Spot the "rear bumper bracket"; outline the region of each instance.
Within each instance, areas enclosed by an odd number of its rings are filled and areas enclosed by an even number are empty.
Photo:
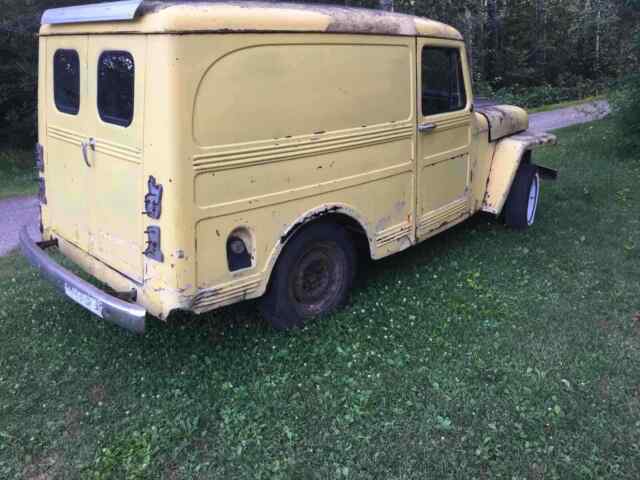
[[[135,334],[144,334],[145,327],[146,310],[139,305],[127,302],[106,293],[87,282],[58,264],[43,251],[57,245],[57,241],[35,243],[30,237],[26,227],[21,230],[20,237],[20,244],[23,254],[33,266],[39,269],[42,275],[68,297],[85,308],[103,319]]]

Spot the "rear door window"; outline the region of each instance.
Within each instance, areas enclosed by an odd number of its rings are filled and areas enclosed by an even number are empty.
[[[430,47],[424,47],[422,53],[422,114],[425,116],[461,110],[465,108],[467,102],[459,50],[454,48]]]
[[[134,97],[135,63],[131,54],[123,51],[106,51],[101,54],[98,64],[98,108],[100,117],[104,122],[124,127],[131,125],[134,113]]]
[[[80,64],[78,52],[74,50],[60,49],[55,52],[54,57],[54,98],[56,107],[60,112],[72,115],[78,115],[80,107]]]

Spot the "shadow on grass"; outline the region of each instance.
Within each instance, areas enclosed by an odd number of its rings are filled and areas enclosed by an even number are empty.
[[[364,255],[360,255],[358,271],[348,305],[341,310],[347,312],[353,307],[353,303],[359,296],[367,294],[381,282],[385,281],[390,277],[403,277],[439,257],[455,253],[457,249],[463,248],[469,236],[489,232],[493,229],[504,229],[503,225],[494,217],[486,214],[479,213],[466,221],[434,237],[428,239],[404,251],[377,261],[372,260]],[[190,338],[200,337],[207,342],[222,342],[241,329],[245,335],[264,335],[269,332],[274,335],[288,335],[273,330],[267,321],[259,313],[259,299],[250,300],[224,307],[209,313],[198,315],[185,311],[174,311],[166,323],[150,317],[147,322],[149,335],[167,335],[172,337],[183,336]],[[331,322],[335,315],[339,315],[340,311],[326,317],[308,323],[311,328],[316,324]]]

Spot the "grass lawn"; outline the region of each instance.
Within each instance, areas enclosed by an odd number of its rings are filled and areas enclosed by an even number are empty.
[[[3,149],[0,152],[0,199],[14,196],[33,195],[37,193],[38,188],[34,157],[32,151]]]
[[[612,153],[611,124],[607,121],[560,131],[561,146],[538,153],[538,162],[561,169],[558,183],[545,183],[537,225],[527,233],[511,231],[483,215],[400,255],[364,267],[349,309],[293,334],[277,334],[256,316],[254,303],[239,305],[201,318],[183,315],[166,325],[153,321],[146,336],[139,339],[101,322],[57,294],[17,256],[0,259],[0,478],[188,478],[521,479],[636,479],[640,477],[640,194],[640,160]]]

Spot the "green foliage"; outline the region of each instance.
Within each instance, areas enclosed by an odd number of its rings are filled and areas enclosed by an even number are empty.
[[[544,183],[537,223],[528,233],[512,231],[482,215],[401,254],[363,267],[362,280],[347,309],[290,335],[275,332],[256,316],[255,303],[240,304],[200,318],[180,313],[167,324],[150,320],[146,336],[137,338],[99,320],[58,293],[17,255],[0,259],[0,478],[335,479],[596,479],[637,480],[640,469],[640,220],[640,167],[627,152],[613,152],[614,124],[604,121],[559,132],[560,146],[535,152],[537,162],[560,170],[559,181]]]
[[[611,103],[614,116],[618,129],[618,138],[620,147],[625,148],[633,148],[640,149],[640,74],[635,74],[627,77],[621,82],[619,87],[611,96]]]
[[[146,478],[154,452],[152,444],[155,432],[146,432],[142,433],[135,431],[128,435],[121,435],[113,441],[110,445],[100,449],[94,467],[88,470],[88,477],[97,480],[123,479],[138,480]]]
[[[435,0],[395,0],[396,11],[432,18],[453,25],[461,31],[466,40],[475,80],[505,99],[513,99],[522,105],[537,106],[543,103],[581,98],[600,92],[605,79],[616,78],[640,68],[639,56],[631,54],[633,33],[640,30],[640,8],[637,0],[501,0],[446,2]],[[30,0],[24,1],[0,0],[3,15],[0,21],[0,143],[22,146],[32,145],[36,134],[37,34],[40,15],[47,8],[87,3],[87,0]],[[300,0],[312,3],[326,3],[373,8],[380,4],[378,0]]]
[[[46,9],[69,5],[88,3],[81,0],[30,0],[24,1],[0,0],[0,9],[2,13],[0,20],[0,88],[0,144],[23,147],[32,147],[36,136],[36,117],[38,42],[37,36],[42,12]]]
[[[34,194],[37,190],[37,177],[33,152],[31,151],[16,149],[0,149],[0,199],[7,197]]]
[[[13,28],[7,25],[0,25],[0,90],[0,143],[8,143],[14,145],[23,145],[36,136],[36,111],[35,107],[36,89],[36,58],[37,42],[32,32],[18,27]]]
[[[613,114],[617,125],[618,137],[618,146],[624,149],[631,148],[640,151],[640,73],[634,72],[626,77],[619,83],[618,87],[611,96],[611,102]],[[636,52],[640,57],[640,34],[638,34],[636,40]]]
[[[597,96],[606,91],[606,87],[603,82],[596,82],[582,79],[572,84],[556,85],[546,84],[538,86],[522,86],[517,84],[510,87],[505,87],[493,89],[490,84],[484,84],[481,96],[494,99],[499,103],[515,105],[528,109],[575,100],[579,100]]]

